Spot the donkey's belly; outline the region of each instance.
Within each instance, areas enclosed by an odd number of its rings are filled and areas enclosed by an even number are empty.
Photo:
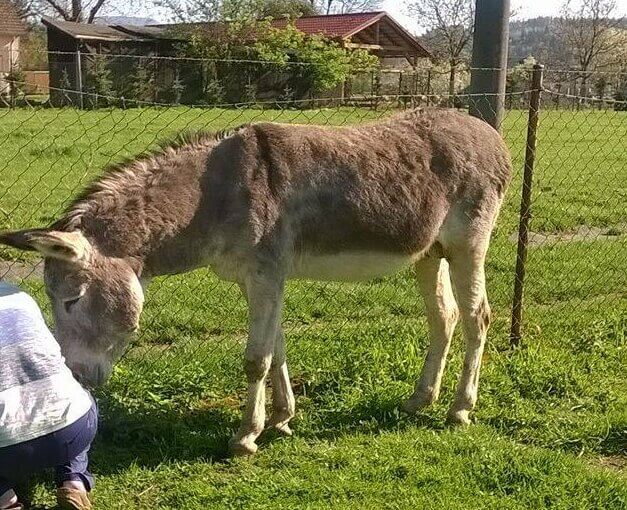
[[[420,254],[412,255],[382,252],[349,251],[329,255],[305,253],[295,253],[289,277],[293,278],[304,278],[318,280],[345,281],[363,281],[393,274],[407,267],[419,258]]]

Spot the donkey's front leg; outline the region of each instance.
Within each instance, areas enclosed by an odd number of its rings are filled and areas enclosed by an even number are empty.
[[[256,452],[257,448],[255,441],[263,430],[265,421],[265,380],[271,365],[280,318],[283,298],[284,279],[273,274],[268,274],[262,271],[258,271],[244,283],[249,309],[249,337],[244,356],[244,368],[248,383],[247,399],[240,427],[230,443],[231,452],[236,455],[248,455]]]

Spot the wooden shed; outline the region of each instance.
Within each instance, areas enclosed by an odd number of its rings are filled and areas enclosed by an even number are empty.
[[[48,31],[48,40],[51,101],[55,104],[65,104],[67,99],[74,104],[82,104],[83,95],[73,91],[89,91],[85,86],[85,71],[98,55],[109,55],[108,62],[115,67],[114,80],[128,79],[135,71],[137,64],[143,57],[154,66],[151,72],[158,73],[160,84],[170,84],[161,88],[166,90],[181,76],[192,77],[191,82],[197,81],[199,62],[175,63],[153,57],[166,57],[174,55],[176,46],[184,40],[186,34],[195,29],[204,29],[208,34],[215,33],[217,38],[225,29],[226,23],[199,23],[138,26],[128,25],[99,25],[68,22],[44,17],[43,22]],[[414,67],[418,59],[431,57],[428,51],[406,30],[385,12],[360,13],[300,17],[294,22],[297,29],[308,35],[323,35],[350,49],[363,49],[377,56],[385,67],[387,62],[402,60]],[[287,25],[288,19],[272,20],[272,27],[281,28]],[[115,86],[117,92],[125,87]]]
[[[418,42],[416,38],[384,11],[374,12],[314,16],[301,17],[295,21],[295,26],[304,33],[309,35],[320,34],[338,41],[346,48],[364,49],[378,56],[384,66],[386,60],[405,58],[414,66],[419,58],[431,58],[430,53]],[[275,20],[272,24],[276,27],[286,26],[287,20]]]

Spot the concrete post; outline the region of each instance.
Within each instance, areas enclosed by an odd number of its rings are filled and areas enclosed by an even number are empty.
[[[510,0],[476,0],[475,21],[473,41],[473,48],[470,93],[475,94],[487,94],[483,96],[477,96],[471,97],[469,113],[474,116],[481,118],[497,129],[499,129],[503,117],[505,85],[507,68],[510,4]]]

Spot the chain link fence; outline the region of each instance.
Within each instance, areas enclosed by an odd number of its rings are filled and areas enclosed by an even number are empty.
[[[46,101],[36,103],[23,94],[0,110],[0,231],[49,225],[88,182],[99,176],[108,164],[139,154],[185,129],[221,130],[248,122],[263,121],[340,126],[375,121],[408,107],[453,104],[462,109],[485,96],[460,93],[453,97],[403,89],[402,81],[395,94],[362,93],[359,102],[346,96],[302,99],[276,98],[231,104],[183,105],[159,101],[126,101],[121,97],[80,93],[84,109],[76,107],[76,90],[51,86],[50,95],[68,99],[65,107],[55,107]],[[556,327],[562,317],[583,311],[624,308],[627,285],[627,113],[621,101],[582,97],[554,86],[550,79],[541,93],[536,158],[532,187],[524,304],[524,341],[531,344],[544,328]],[[118,368],[127,377],[145,377],[153,386],[160,377],[180,378],[180,384],[191,388],[201,376],[218,394],[228,394],[224,374],[230,370],[238,375],[246,333],[246,306],[237,286],[221,281],[204,268],[188,274],[156,278],[150,285],[139,335]],[[304,393],[315,383],[321,345],[337,336],[345,341],[347,351],[352,342],[363,341],[383,330],[411,340],[425,332],[422,303],[410,269],[395,276],[360,284],[297,281],[287,284],[284,323],[296,386]],[[529,76],[525,87],[508,93],[505,99],[506,110],[501,129],[512,154],[514,174],[493,238],[487,263],[488,294],[495,315],[487,349],[509,349],[508,336],[514,286],[521,192],[529,115],[529,97],[533,89]],[[42,265],[36,257],[0,246],[0,279],[13,280],[33,292],[45,310],[49,307],[42,289]]]

